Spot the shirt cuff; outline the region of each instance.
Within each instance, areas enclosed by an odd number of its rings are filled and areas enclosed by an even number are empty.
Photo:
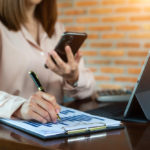
[[[11,118],[13,114],[13,113],[27,100],[23,98],[18,96],[15,96],[8,94],[4,96],[6,97],[5,98],[3,102],[3,103],[0,104],[0,117],[3,118]]]
[[[83,72],[79,72],[79,77],[77,81],[72,85],[70,84],[66,81],[64,81],[64,89],[67,90],[74,90],[80,87],[84,87],[85,83],[84,81],[84,77],[82,73]]]

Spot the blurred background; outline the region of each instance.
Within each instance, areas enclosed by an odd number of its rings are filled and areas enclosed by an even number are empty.
[[[150,48],[150,0],[58,0],[58,5],[59,21],[63,23],[67,31],[84,32],[88,33],[88,38],[85,42],[81,49],[82,52],[85,59],[86,66],[90,68],[93,72],[96,80],[97,88],[110,89],[128,88],[133,87],[136,82],[142,66],[144,62]]]

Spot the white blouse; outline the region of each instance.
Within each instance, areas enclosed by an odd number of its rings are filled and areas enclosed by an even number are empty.
[[[0,117],[10,118],[15,111],[33,94],[37,92],[37,88],[27,72],[31,71],[31,70],[35,72],[39,78],[46,92],[51,94],[55,96],[58,103],[62,103],[64,95],[75,98],[79,98],[82,99],[87,97],[91,95],[94,91],[95,84],[94,80],[93,75],[88,69],[84,67],[83,59],[81,59],[79,66],[79,77],[77,87],[73,87],[70,85],[64,82],[62,77],[56,74],[49,69],[45,69],[44,65],[46,60],[42,52],[49,52],[54,49],[62,34],[65,31],[63,26],[59,23],[56,23],[55,27],[56,31],[54,35],[50,39],[47,34],[43,29],[41,25],[39,25],[39,38],[40,44],[38,45],[32,37],[30,33],[22,26],[20,31],[16,32],[8,30],[0,21]]]

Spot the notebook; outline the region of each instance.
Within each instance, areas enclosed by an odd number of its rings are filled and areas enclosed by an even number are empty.
[[[9,119],[0,119],[1,124],[2,123],[10,126],[23,131],[30,134],[40,138],[43,139],[49,139],[63,137],[69,136],[80,135],[90,133],[94,133],[99,131],[103,131],[113,129],[121,128],[123,127],[120,122],[115,120],[88,114],[88,113],[83,112],[70,108],[69,108],[62,106],[61,108],[61,112],[59,113],[61,120],[59,120],[55,123],[50,122],[48,123],[43,124],[35,121],[15,120]]]

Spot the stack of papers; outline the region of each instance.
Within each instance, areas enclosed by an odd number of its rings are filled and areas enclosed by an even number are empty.
[[[100,131],[109,128],[113,127],[112,128],[120,126],[120,121],[117,121],[115,120],[102,117],[91,115],[87,113],[83,112],[73,109],[61,106],[61,111],[59,114],[61,120],[59,120],[55,123],[50,122],[45,124],[40,123],[35,121],[15,120],[7,119],[0,119],[0,122],[24,131],[33,135],[39,137],[43,139],[59,137],[63,137],[63,136],[79,134],[85,133],[94,132]]]

